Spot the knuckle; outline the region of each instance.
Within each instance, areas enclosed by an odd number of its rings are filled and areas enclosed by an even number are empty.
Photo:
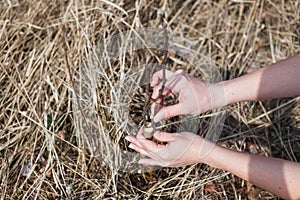
[[[163,70],[160,70],[155,73],[157,75],[162,74]]]
[[[180,74],[184,73],[184,70],[180,69],[175,72],[176,74]]]
[[[168,118],[172,116],[172,113],[170,109],[165,109],[164,111],[166,119],[167,118]]]
[[[160,71],[155,72],[152,77],[154,79],[159,79],[159,78],[162,73],[161,69]]]

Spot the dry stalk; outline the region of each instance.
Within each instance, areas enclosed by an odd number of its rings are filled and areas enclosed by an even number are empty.
[[[152,173],[112,172],[109,167],[104,166],[87,151],[82,151],[81,140],[76,133],[73,117],[72,79],[76,80],[75,66],[87,57],[85,53],[86,45],[79,27],[84,27],[88,39],[96,46],[101,40],[133,27],[138,16],[143,26],[155,26],[156,22],[151,21],[156,12],[154,8],[161,7],[163,1],[127,1],[123,0],[109,1],[71,1],[33,1],[3,1],[0,7],[0,161],[0,199],[154,199],[278,199],[273,195],[254,186],[227,172],[201,164],[178,168],[164,168]],[[299,53],[299,3],[295,1],[237,1],[233,2],[221,1],[188,1],[168,1],[167,11],[171,17],[168,22],[174,31],[185,37],[196,39],[200,50],[205,52],[219,68],[225,80],[231,79],[272,63],[272,56],[276,61]],[[219,144],[230,149],[244,151],[296,161],[300,161],[300,100],[285,99],[261,102],[245,102],[227,106],[227,118]],[[110,114],[108,105],[112,104],[109,94],[114,82],[120,79],[120,74],[133,67],[145,63],[142,56],[126,62],[128,56],[124,54],[124,58],[106,67],[100,73],[104,78],[99,80],[99,121],[103,126],[102,130],[113,138],[118,138],[122,131],[116,131],[116,124]],[[70,69],[66,69],[65,55],[61,51],[63,40],[61,34],[62,16],[66,15],[68,32],[67,55]],[[178,69],[193,70],[193,66],[168,61],[168,68],[174,70]],[[127,151],[128,143],[121,139],[117,139],[119,145]],[[87,115],[85,106],[80,97],[82,110]],[[101,144],[105,144],[103,133],[100,138]],[[76,93],[80,94],[76,84]],[[164,97],[165,105],[168,99]]]
[[[72,71],[71,66],[69,61],[68,50],[68,46],[66,32],[67,34],[67,29],[65,25],[65,24],[62,25],[63,35],[63,42],[64,56],[68,70],[69,75],[71,84],[71,87],[73,91],[73,93],[75,97],[76,102],[80,113],[83,118],[85,124],[87,125],[89,124],[86,116],[81,106],[81,102],[80,102],[78,94],[76,92],[75,82]],[[89,135],[92,135],[91,130],[88,128],[87,130]]]

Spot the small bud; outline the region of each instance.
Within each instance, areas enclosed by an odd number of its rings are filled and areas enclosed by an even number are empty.
[[[143,133],[146,139],[147,138],[151,138],[153,135],[154,128],[150,127],[146,127],[145,129],[144,127],[144,132]]]
[[[155,100],[156,105],[157,104],[160,104],[161,102],[161,98],[159,98]]]

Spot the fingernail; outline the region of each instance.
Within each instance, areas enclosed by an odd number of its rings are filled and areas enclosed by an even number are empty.
[[[157,113],[154,117],[154,119],[153,119],[155,123],[156,123],[162,120],[162,113],[161,112]]]
[[[128,147],[132,149],[135,149],[133,144],[130,144]]]
[[[131,142],[131,141],[128,137],[127,135],[125,138],[125,139],[130,142]]]
[[[140,160],[139,159],[138,164],[144,164],[144,162]]]

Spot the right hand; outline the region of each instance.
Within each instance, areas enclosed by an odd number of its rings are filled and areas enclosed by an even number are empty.
[[[131,148],[147,157],[139,160],[139,164],[154,165],[166,167],[178,167],[201,162],[205,162],[207,158],[208,154],[214,145],[214,144],[205,140],[201,137],[195,134],[189,132],[175,133],[171,133],[156,131],[153,136],[157,141],[163,142],[166,144],[158,144],[152,140],[146,139],[143,135],[143,128],[141,128],[137,135],[138,136],[130,135],[124,138],[130,142],[129,148]]]
[[[163,97],[169,93],[179,94],[178,104],[162,107],[157,113],[154,117],[154,122],[156,123],[164,119],[180,115],[187,114],[199,114],[209,110],[213,108],[211,94],[212,85],[207,84],[195,78],[181,70],[176,71],[175,73],[166,69],[165,74],[166,81],[164,89],[162,93]],[[159,95],[159,91],[162,86],[161,81],[163,77],[163,72],[164,71],[160,70],[153,75],[151,85],[153,89],[152,99],[157,99]]]

